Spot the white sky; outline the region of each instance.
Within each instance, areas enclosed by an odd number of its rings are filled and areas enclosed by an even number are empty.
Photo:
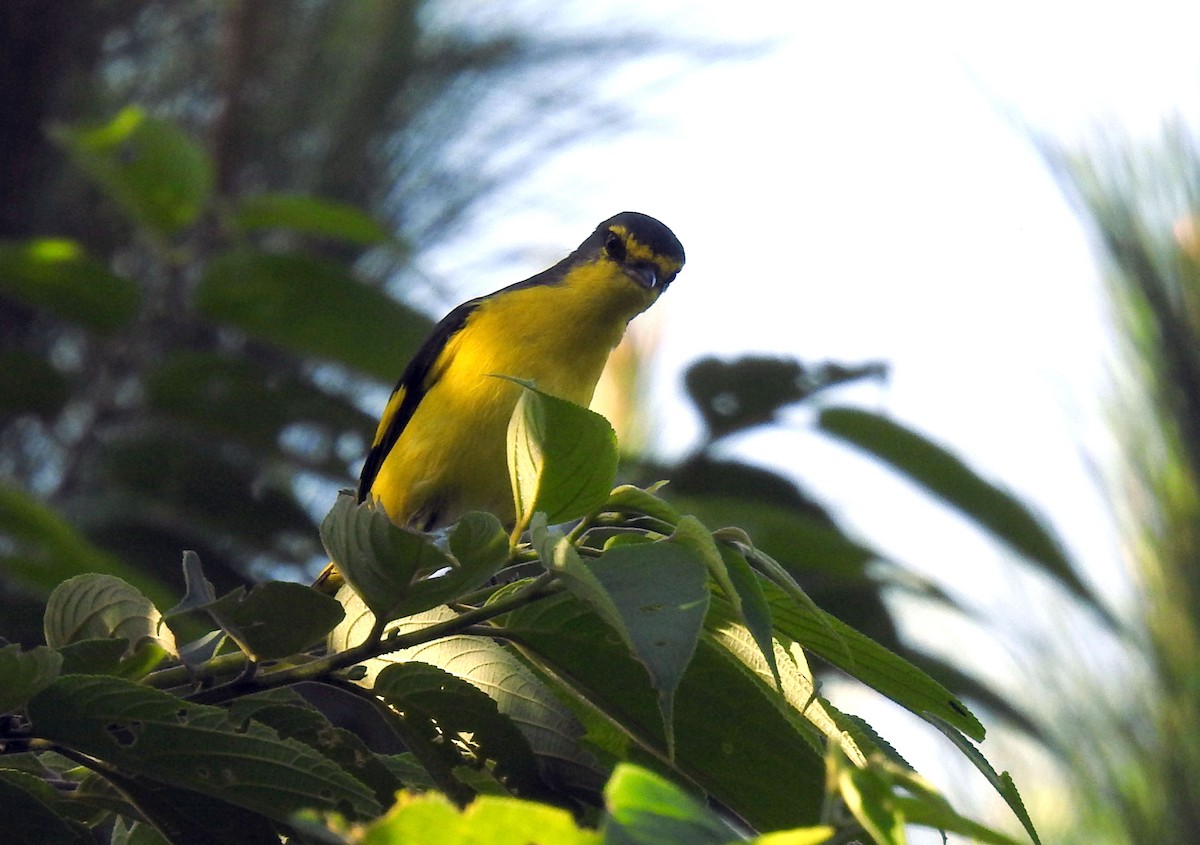
[[[717,63],[689,72],[640,104],[645,132],[568,149],[497,205],[497,212],[424,269],[461,299],[518,279],[505,267],[493,279],[477,272],[480,243],[527,242],[529,231],[546,232],[546,252],[531,256],[528,273],[541,269],[578,243],[597,222],[620,210],[646,211],[669,224],[686,246],[689,264],[652,314],[664,334],[656,362],[658,449],[677,455],[693,444],[699,428],[678,385],[687,362],[706,354],[733,357],[748,351],[794,355],[806,361],[885,359],[893,369],[889,383],[853,396],[946,444],[1043,511],[1107,596],[1120,603],[1124,590],[1114,531],[1088,466],[1111,457],[1102,397],[1111,353],[1099,274],[1085,234],[1026,138],[1007,114],[1068,140],[1088,137],[1103,126],[1151,139],[1164,115],[1196,116],[1200,4],[1157,2],[807,2],[574,2],[545,27],[586,32],[613,20],[646,20],[675,36],[775,41],[761,58]],[[786,429],[740,440],[738,454],[792,471],[858,533],[909,565],[945,581],[972,602],[1002,614],[1023,607],[1036,586],[1014,577],[1006,554],[884,472],[809,431],[811,421],[799,415]],[[644,91],[647,76],[676,74],[680,63],[659,59],[628,68],[609,82],[614,96]],[[946,626],[909,613],[907,628],[921,642],[946,639]],[[898,744],[922,769],[928,752]],[[985,743],[998,769],[1013,766]]]

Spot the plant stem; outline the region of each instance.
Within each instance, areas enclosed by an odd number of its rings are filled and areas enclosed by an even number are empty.
[[[220,686],[200,691],[186,698],[197,703],[217,704],[238,696],[306,681],[313,681],[380,655],[409,648],[458,633],[556,592],[560,588],[553,573],[544,573],[525,587],[493,603],[468,610],[455,617],[404,635],[383,636],[387,622],[376,621],[369,636],[357,646],[316,659],[310,662],[271,671],[262,671],[247,679],[239,678]],[[195,676],[210,675],[206,672]]]

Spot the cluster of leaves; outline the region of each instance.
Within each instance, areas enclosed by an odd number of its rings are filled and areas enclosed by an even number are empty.
[[[891,845],[904,841],[905,824],[926,825],[1005,845],[1013,839],[961,816],[860,719],[842,712],[821,695],[807,660],[812,654],[863,682],[946,733],[993,784],[1038,841],[1009,776],[995,773],[975,748],[985,731],[961,700],[917,668],[817,607],[785,568],[737,529],[710,530],[648,489],[613,485],[617,440],[603,417],[525,386],[509,430],[509,456],[519,524],[510,535],[492,515],[471,512],[438,537],[400,529],[376,508],[343,495],[321,525],[321,539],[347,581],[336,599],[298,584],[271,582],[217,597],[194,556],[187,558],[188,595],[164,615],[138,591],[111,575],[78,576],[56,589],[46,610],[46,647],[0,650],[5,761],[0,787],[21,808],[23,841],[85,842],[88,830],[110,829],[113,842],[274,842],[285,832],[294,841],[351,842],[470,841],[736,842],[767,829],[760,841],[821,842],[863,837]],[[399,745],[395,753],[375,750],[329,720],[325,694],[380,721]],[[216,629],[181,647],[173,632],[200,615]]]
[[[103,126],[55,129],[56,143],[107,199],[110,210],[133,224],[136,244],[109,262],[77,241],[47,237],[0,243],[0,294],[6,307],[69,327],[47,348],[0,351],[1,421],[41,419],[45,426],[18,453],[37,457],[54,510],[16,486],[0,486],[0,530],[14,540],[0,551],[7,586],[43,597],[65,578],[86,570],[118,575],[162,603],[176,592],[178,549],[202,551],[210,577],[226,590],[245,580],[250,563],[294,562],[316,557],[315,521],[297,496],[296,483],[305,477],[342,485],[349,480],[349,464],[374,429],[374,419],[355,405],[343,375],[340,387],[322,383],[320,364],[329,361],[381,382],[392,381],[431,323],[313,245],[334,244],[356,251],[396,252],[401,247],[378,223],[357,208],[297,194],[268,193],[235,200],[215,193],[212,161],[203,148],[173,124],[128,107]]]

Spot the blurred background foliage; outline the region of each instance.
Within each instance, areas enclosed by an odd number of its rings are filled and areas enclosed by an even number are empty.
[[[656,51],[694,63],[738,54],[731,46],[675,42],[658,32],[619,24],[585,38],[530,38],[489,6],[457,19],[442,4],[411,2],[165,2],[8,0],[0,11],[0,83],[10,100],[0,117],[0,605],[0,637],[37,642],[42,603],[54,584],[77,572],[110,572],[133,582],[165,608],[180,594],[180,553],[196,549],[219,592],[262,576],[307,579],[322,562],[316,527],[338,488],[352,485],[386,392],[433,321],[412,303],[430,288],[417,263],[548,151],[627,127],[630,114],[595,92],[596,71]],[[774,423],[782,406],[822,403],[843,384],[885,376],[881,363],[809,366],[773,359],[697,362],[688,373],[687,390],[705,424],[705,440],[670,466],[633,454],[622,467],[628,481],[668,480],[676,501],[711,525],[738,524],[797,575],[819,604],[994,710],[1063,759],[1072,798],[1061,842],[1188,842],[1200,824],[1200,613],[1196,593],[1200,516],[1200,152],[1181,130],[1153,154],[1116,142],[1083,156],[1048,153],[1109,261],[1112,297],[1129,352],[1113,417],[1125,450],[1111,493],[1140,591],[1140,603],[1117,624],[1056,548],[1030,550],[1030,515],[950,459],[940,477],[902,466],[913,442],[891,430],[862,445],[1009,543],[1127,651],[1117,682],[1050,668],[1032,708],[901,641],[886,599],[890,589],[949,605],[948,597],[842,531],[815,494],[772,471],[730,460],[720,446],[731,434]],[[1065,643],[1085,653],[1092,639]]]
[[[220,592],[253,577],[309,578],[322,558],[315,527],[339,488],[352,486],[383,398],[432,321],[405,302],[426,286],[414,263],[547,151],[626,126],[631,116],[592,92],[596,70],[654,50],[693,61],[738,55],[738,47],[673,42],[652,32],[617,27],[587,38],[535,39],[505,27],[502,15],[450,20],[441,5],[410,2],[72,3],[56,6],[52,19],[32,2],[9,5],[5,72],[24,97],[0,137],[7,180],[0,285],[5,387],[0,430],[3,636],[36,641],[40,602],[54,585],[78,571],[111,571],[168,605],[180,588],[180,552],[196,549]],[[709,431],[697,449],[672,466],[630,455],[626,479],[646,483],[670,478],[672,494],[711,524],[739,523],[800,576],[820,605],[1014,719],[1024,721],[1005,701],[957,670],[917,654],[900,639],[882,595],[886,585],[945,598],[843,533],[816,499],[779,474],[718,456],[723,437],[774,422],[778,410],[853,381],[884,376],[882,364],[806,366],[774,359],[699,362],[686,385]],[[497,97],[524,105],[497,110]]]
[[[1050,707],[1041,720],[1072,774],[1073,820],[1061,837],[1066,843],[1191,843],[1200,829],[1200,632],[1200,358],[1200,146],[1185,125],[1168,124],[1157,144],[1136,144],[1113,132],[1095,139],[1085,150],[1073,153],[1047,143],[1046,156],[1090,229],[1103,265],[1121,345],[1121,360],[1113,374],[1112,425],[1120,445],[1117,464],[1104,470],[1135,588],[1127,625],[1121,630],[1121,670],[1113,677],[1083,677],[1070,669],[1049,676],[1045,692],[1069,705]],[[1099,646],[1095,641],[1065,638],[1083,665]]]

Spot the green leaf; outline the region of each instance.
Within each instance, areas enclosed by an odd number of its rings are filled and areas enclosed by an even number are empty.
[[[276,255],[243,250],[220,255],[209,263],[196,293],[196,305],[205,316],[237,326],[252,336],[304,355],[314,355],[341,363],[390,382],[402,371],[431,326],[428,320],[379,291],[358,281],[341,265],[299,255]]]
[[[344,771],[371,788],[377,800],[384,806],[390,805],[402,784],[379,755],[375,754],[357,734],[343,728],[334,727],[323,714],[307,704],[298,694],[293,694],[294,703],[272,703],[272,692],[241,698],[230,707],[230,720],[243,721],[243,715],[275,730],[280,739],[295,739],[314,749],[336,764]]]
[[[557,845],[600,845],[600,836],[596,832],[578,828],[568,811],[519,799],[489,796],[477,799],[460,812],[442,794],[430,793],[399,802],[385,816],[367,827],[356,842],[360,845],[481,845],[527,845],[531,843],[553,843]]]
[[[36,735],[107,763],[128,774],[195,791],[282,821],[301,808],[335,810],[355,818],[374,817],[381,810],[370,789],[300,741],[279,739],[275,732],[253,721],[246,725],[233,724],[223,709],[186,702],[174,696],[117,678],[78,675],[61,677],[29,701],[28,712]]]
[[[789,643],[786,649],[783,644],[773,641],[774,661],[779,673],[778,677],[773,675],[757,644],[747,630],[733,619],[725,602],[715,601],[706,622],[706,632],[708,639],[766,683],[776,683],[782,696],[773,698],[782,713],[803,735],[811,737],[814,752],[821,753],[824,748],[816,732],[831,742],[840,745],[848,757],[859,764],[865,762],[865,756],[852,738],[843,732],[840,725],[816,694],[816,683],[803,651],[796,643]]]
[[[922,718],[937,716],[969,736],[982,740],[985,728],[957,697],[914,665],[828,614],[799,605],[774,584],[764,583],[763,588],[771,607],[775,628],[804,647]]]
[[[103,573],[116,576],[136,586],[157,602],[168,603],[173,600],[172,591],[138,570],[95,546],[56,513],[22,490],[0,485],[0,533],[16,545],[17,554],[0,557],[0,565],[7,576],[27,586],[42,590],[47,595],[62,582],[80,574]]]
[[[507,537],[496,516],[479,512],[466,513],[449,531],[449,553],[439,549],[431,535],[398,527],[372,502],[357,504],[352,496],[341,495],[321,525],[320,534],[326,549],[342,574],[376,616],[389,620],[427,610],[484,583],[507,562],[509,551]]]
[[[56,801],[52,788],[39,778],[22,772],[0,769],[0,805],[5,809],[4,841],[13,845],[87,845],[94,841],[83,827],[68,822],[52,808]]]
[[[270,820],[264,816],[203,793],[164,784],[145,777],[131,776],[121,771],[110,769],[105,773],[111,792],[128,800],[133,805],[121,808],[122,815],[145,818],[164,834],[171,845],[279,845],[279,836]],[[148,840],[155,845],[160,841],[147,835]]]
[[[129,640],[122,638],[103,638],[76,641],[58,649],[63,658],[62,674],[103,674],[135,679],[143,677],[159,665],[167,655],[166,651],[154,640],[143,640],[140,646],[131,650]]]
[[[62,655],[45,646],[38,646],[24,652],[19,644],[10,644],[0,647],[0,713],[8,713],[24,704],[29,698],[50,684],[59,674],[63,661]]]
[[[767,663],[777,686],[782,683],[775,658],[772,620],[770,608],[758,577],[740,552],[727,544],[720,544],[719,549],[735,594],[729,598],[739,619],[750,633]]]
[[[608,498],[615,478],[618,457],[615,432],[605,418],[583,407],[539,391],[533,383],[509,378],[523,388],[509,423],[507,439],[509,473],[514,493],[518,529],[526,526],[535,511],[545,512],[551,525],[582,517],[600,508]]]
[[[369,215],[357,207],[343,203],[300,194],[270,193],[245,198],[240,203],[232,219],[238,227],[247,230],[277,228],[342,241],[353,244],[368,245],[386,242],[391,239],[390,233]]]
[[[1081,580],[1059,542],[1039,518],[1019,499],[982,478],[959,458],[937,444],[884,416],[852,408],[826,408],[820,413],[819,424],[822,430],[854,445],[885,462],[947,504],[978,524],[1012,549],[1038,564],[1089,605],[1103,612],[1104,606]]]
[[[610,511],[633,516],[644,515],[660,521],[673,528],[681,517],[680,513],[669,503],[648,490],[629,485],[621,485],[612,490],[603,507],[604,511]]]
[[[805,735],[783,714],[778,692],[721,647],[702,637],[675,694],[674,717],[677,742],[673,767],[757,829],[779,829],[818,821],[824,785],[824,764]],[[508,614],[502,624],[526,658],[574,696],[589,703],[639,745],[665,760],[666,744],[657,694],[650,684],[645,671],[612,628],[586,604],[568,593],[561,593]]]
[[[341,605],[333,598],[301,584],[273,581],[254,585],[248,593],[242,586],[204,607],[219,627],[229,635],[249,657],[257,661],[276,660],[290,656],[321,640],[342,620],[344,613]]]
[[[820,826],[800,828],[786,831],[778,831],[757,836],[748,841],[748,845],[822,845],[833,841],[835,829],[831,827]]]
[[[452,764],[463,762],[476,768],[488,768],[512,795],[529,798],[547,798],[550,794],[538,771],[537,762],[526,738],[512,721],[498,710],[496,702],[476,687],[437,667],[421,662],[408,662],[389,665],[378,674],[372,689],[409,724],[409,728],[423,730],[427,739],[440,745],[456,758]]]
[[[606,550],[600,557],[585,564],[565,537],[556,539],[545,532],[539,518],[534,527],[534,540],[544,564],[558,574],[571,591],[587,602],[616,630],[636,658],[645,666],[658,697],[669,757],[674,755],[673,703],[676,689],[694,653],[709,601],[705,563],[692,546],[672,540],[649,544],[619,546]]]
[[[171,235],[193,223],[204,209],[213,191],[214,179],[212,164],[203,149],[172,123],[149,116],[136,107],[128,107],[117,114],[111,122],[98,128],[52,127],[50,137],[64,147],[73,163],[126,212],[135,223],[164,235]]]
[[[890,780],[881,771],[874,767],[861,768],[844,762],[838,768],[837,786],[842,799],[853,815],[878,845],[906,845],[905,818],[895,803]]]
[[[1040,845],[1040,839],[1013,780],[1008,772],[998,774],[976,746],[960,733],[960,729],[950,721],[937,718],[926,718],[936,727],[941,730],[984,776],[1008,805],[1036,845]]]
[[[33,306],[46,309],[63,318],[102,333],[110,333],[127,324],[134,317],[140,301],[140,292],[136,283],[109,271],[105,265],[89,256],[79,244],[68,239],[46,239],[0,243],[0,292]]]
[[[661,843],[687,843],[691,845],[724,845],[739,838],[736,832],[715,813],[695,798],[669,781],[643,768],[628,763],[617,766],[605,789],[606,814],[602,827],[605,845],[657,845]]]
[[[370,685],[387,666],[417,661],[437,667],[471,684],[492,698],[500,712],[517,725],[540,761],[546,781],[568,792],[598,792],[604,779],[594,758],[579,744],[584,730],[568,708],[560,702],[517,656],[489,638],[464,635],[451,635],[394,652],[367,662],[364,683]],[[372,628],[374,619],[358,596],[344,592],[338,595],[345,603],[348,618],[330,635],[329,648],[334,651],[342,651],[359,643]],[[393,628],[398,634],[407,635],[455,618],[458,614],[444,606],[401,619]]]
[[[71,577],[54,590],[47,603],[44,621],[46,643],[52,647],[60,647],[84,640],[111,638],[128,639],[130,652],[137,652],[146,640],[156,644],[169,653],[177,653],[174,636],[151,601],[128,583],[111,575],[94,574]]]
[[[144,822],[128,821],[122,817],[115,820],[111,836],[110,845],[173,845],[158,832],[153,826]]]

